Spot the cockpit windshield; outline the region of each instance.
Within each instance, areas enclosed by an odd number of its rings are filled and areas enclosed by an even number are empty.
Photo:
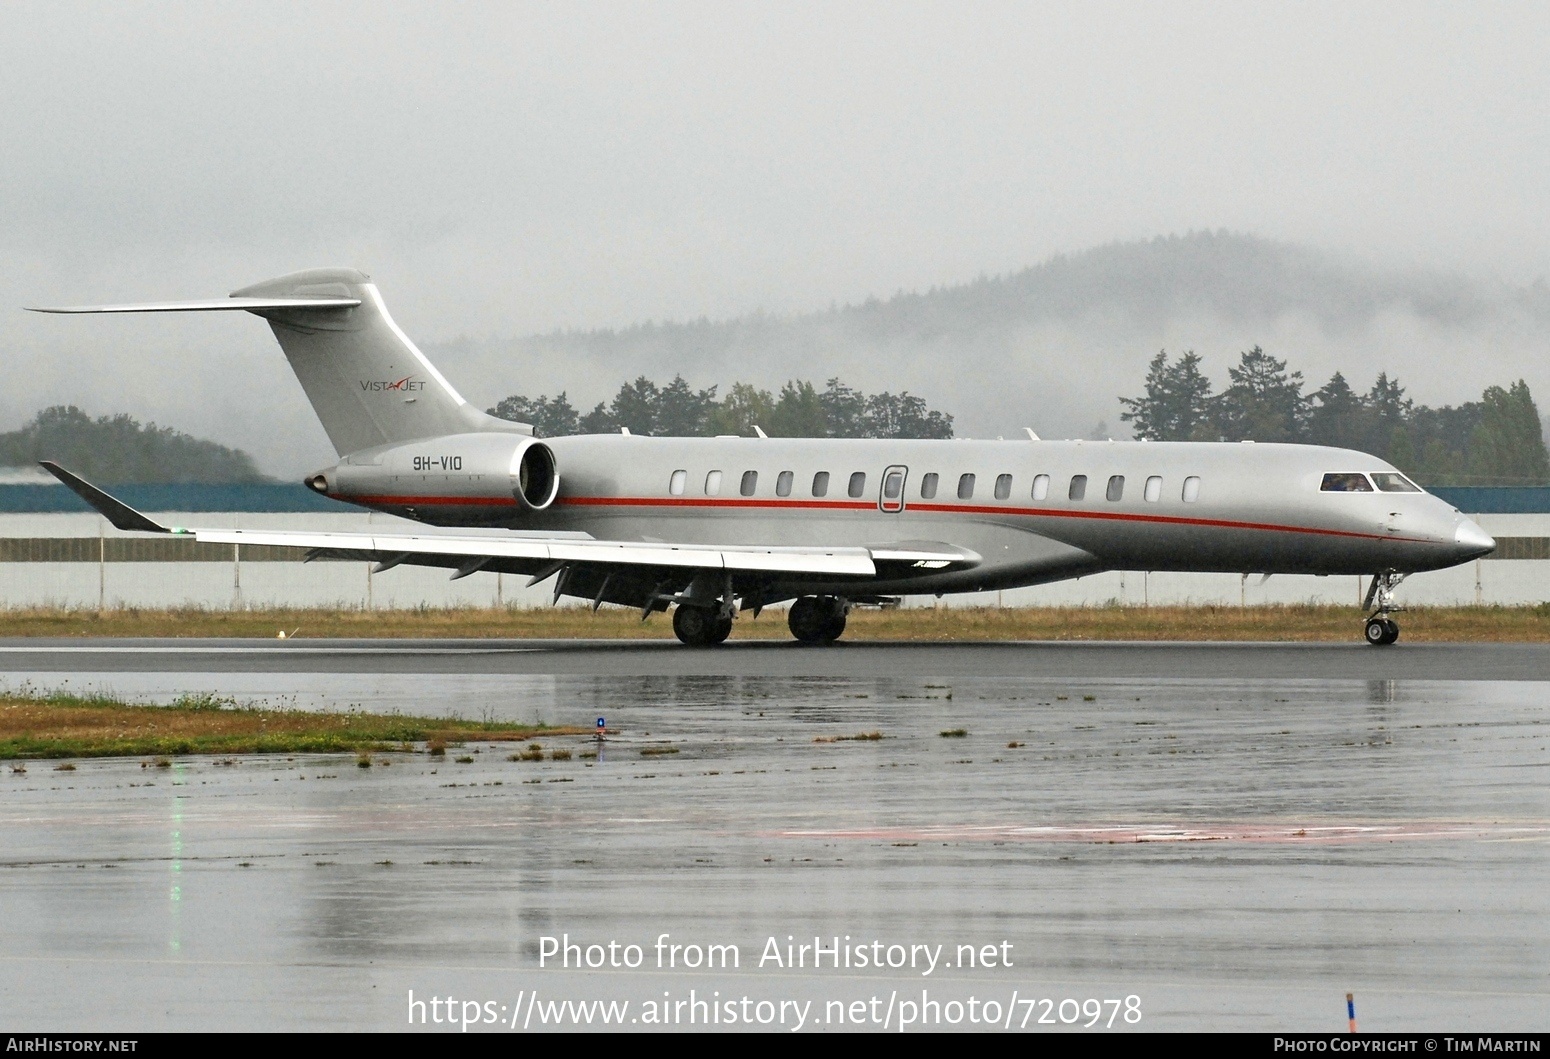
[[[1423,492],[1422,489],[1402,474],[1393,472],[1373,472],[1371,476],[1378,489],[1385,492]]]
[[[1320,490],[1331,492],[1370,492],[1374,489],[1364,474],[1353,472],[1349,473],[1328,473],[1323,476]]]

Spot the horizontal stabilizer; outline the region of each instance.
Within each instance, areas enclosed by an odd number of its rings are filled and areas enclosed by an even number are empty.
[[[261,312],[268,310],[332,310],[352,308],[360,305],[362,300],[355,298],[331,298],[301,297],[279,298],[230,297],[224,298],[184,301],[94,306],[54,307],[33,308],[29,311],[57,314],[81,314],[179,312],[238,311]]]
[[[52,461],[40,461],[42,467],[77,494],[102,515],[116,528],[121,530],[166,533],[171,531],[115,498],[68,471]]]

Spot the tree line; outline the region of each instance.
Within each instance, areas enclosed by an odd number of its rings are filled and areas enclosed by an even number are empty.
[[[809,381],[791,380],[776,394],[741,381],[732,385],[725,395],[718,398],[716,386],[696,391],[678,374],[664,387],[643,376],[622,385],[611,402],[600,402],[589,412],[579,413],[563,390],[553,397],[509,395],[487,412],[500,418],[531,424],[539,437],[618,432],[622,427],[634,434],[658,436],[752,435],[756,426],[772,437],[901,438],[952,438],[954,416],[929,408],[925,400],[908,392],[865,394],[832,377],[822,391]]]
[[[1200,357],[1192,351],[1173,359],[1163,350],[1151,360],[1141,397],[1119,398],[1136,438],[1150,440],[1297,442],[1356,449],[1381,457],[1426,485],[1530,486],[1550,484],[1550,469],[1540,416],[1526,382],[1486,387],[1479,401],[1435,408],[1413,402],[1398,381],[1381,372],[1365,394],[1355,390],[1339,370],[1319,389],[1307,392],[1302,374],[1257,346],[1241,354],[1238,365],[1228,369],[1229,384],[1218,393],[1202,370]]]
[[[0,433],[0,466],[35,466],[40,459],[53,460],[88,478],[107,483],[251,483],[268,481],[247,453],[152,423],[143,425],[127,413],[94,418],[74,405],[47,407],[16,431]]]

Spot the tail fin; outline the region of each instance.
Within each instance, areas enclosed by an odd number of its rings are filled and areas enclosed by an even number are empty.
[[[52,312],[117,312],[245,310],[266,318],[333,445],[341,456],[376,446],[450,434],[477,432],[531,433],[531,427],[491,417],[469,405],[393,321],[370,277],[351,269],[330,268],[297,272],[235,291],[230,299],[48,310]]]

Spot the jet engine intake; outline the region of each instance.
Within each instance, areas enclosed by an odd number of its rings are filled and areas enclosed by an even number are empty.
[[[555,457],[551,449],[541,442],[528,439],[518,443],[511,465],[511,478],[514,494],[527,510],[542,511],[552,504],[558,492],[559,478]]]

